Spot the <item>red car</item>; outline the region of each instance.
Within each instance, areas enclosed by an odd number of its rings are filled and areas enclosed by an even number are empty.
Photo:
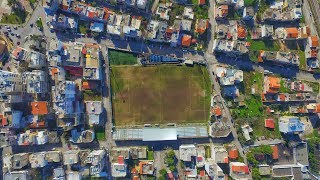
[[[69,150],[73,150],[72,149],[71,145],[68,141],[67,145]]]

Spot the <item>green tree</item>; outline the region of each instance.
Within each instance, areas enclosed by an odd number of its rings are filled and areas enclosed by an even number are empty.
[[[166,169],[162,169],[159,171],[160,175],[166,175],[167,173]]]
[[[9,6],[15,6],[18,2],[18,0],[7,0]]]
[[[80,25],[79,28],[80,33],[82,34],[86,34],[87,32],[87,27],[84,25]]]
[[[252,178],[255,179],[261,179],[261,174],[260,176],[259,169],[257,168],[253,168],[252,171]]]
[[[309,138],[307,142],[308,142],[308,146],[309,154],[308,152],[309,163],[311,171],[312,172],[317,175],[319,175],[319,167],[318,163],[319,161],[317,157],[315,156],[315,152],[318,151],[317,147],[320,142],[320,138],[316,137],[318,136],[317,133],[313,133],[315,134],[315,137]]]
[[[169,150],[171,151],[167,152],[167,157],[170,158],[174,158],[175,156],[175,154],[173,150]]]
[[[159,171],[160,177],[157,179],[160,180],[158,179],[162,180],[166,180],[166,177],[167,173],[166,169],[162,169]]]
[[[170,165],[174,164],[174,159],[168,157],[167,160],[167,164]]]
[[[259,162],[255,159],[254,154],[253,152],[248,152],[247,154],[247,158],[248,162],[252,164],[253,166],[257,166]]]
[[[262,145],[258,147],[258,152],[265,154],[270,155],[273,153],[273,150],[271,146],[269,145]]]
[[[170,171],[175,171],[176,169],[177,168],[173,165],[172,165],[170,166],[169,167]]]

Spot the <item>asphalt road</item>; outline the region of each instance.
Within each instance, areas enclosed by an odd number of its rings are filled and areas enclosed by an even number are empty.
[[[303,80],[315,82],[319,82],[320,76],[320,74],[312,74],[308,72],[304,71],[300,71],[297,67],[283,66],[275,66],[274,64],[266,62],[264,63],[255,63],[249,60],[250,59],[236,58],[231,58],[225,55],[218,55],[220,56],[216,56],[216,62],[214,63],[219,63],[228,64],[237,68],[244,70],[255,70],[260,72],[264,72],[264,70],[267,70],[275,74],[278,74],[282,76],[287,78],[291,78],[299,80]]]
[[[244,158],[244,162],[247,163],[247,159],[243,152],[243,148],[238,139],[238,135],[236,130],[232,122],[232,117],[228,107],[227,108],[226,103],[224,99],[221,94],[221,91],[219,83],[214,79],[216,79],[213,73],[212,72],[214,67],[212,66],[215,64],[211,63],[208,63],[207,66],[211,81],[212,81],[215,93],[216,93],[223,107],[225,114],[225,115],[228,119],[229,120],[228,123],[230,125],[232,133],[232,135],[234,139],[234,143],[239,151],[240,155]]]
[[[316,24],[314,17],[315,18],[319,20],[316,22],[320,23],[320,9],[318,9],[317,14],[312,14],[311,7],[310,9],[310,2],[314,4],[311,4],[311,5],[318,4],[317,2],[313,2],[318,0],[305,0],[302,8],[305,20],[306,25],[310,25],[309,26],[311,30],[311,34],[314,35],[318,35],[317,30],[315,26]]]
[[[213,0],[209,1],[210,5],[210,9],[213,11],[209,11],[210,23],[210,31],[208,39],[209,38],[210,39],[209,43],[208,48],[205,54],[205,59],[206,59],[209,76],[213,85],[214,90],[218,97],[223,107],[225,114],[225,115],[228,119],[228,124],[230,125],[232,133],[233,139],[233,141],[239,151],[241,156],[244,158],[244,162],[247,163],[247,161],[246,157],[243,152],[244,152],[242,146],[239,141],[237,132],[232,122],[232,117],[224,99],[221,94],[220,86],[212,72],[213,68],[213,65],[218,62],[216,58],[213,54],[213,44],[216,25],[215,14],[215,1]]]
[[[304,5],[306,6],[308,11],[306,12],[307,14],[304,16],[308,16],[308,13],[312,13],[310,12],[314,13],[312,14],[313,24],[311,24],[311,26],[315,26],[315,25],[319,27],[320,25],[320,8],[319,1],[317,0],[306,0],[305,2],[304,0]]]

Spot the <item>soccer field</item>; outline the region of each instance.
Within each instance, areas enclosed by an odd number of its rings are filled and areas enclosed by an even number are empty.
[[[209,115],[210,103],[211,85],[206,68],[201,66],[189,67],[183,66],[162,65],[158,66],[147,67],[125,66],[113,66],[110,72],[113,97],[113,105],[115,126],[130,126],[148,124],[158,124],[175,123],[179,124],[192,123],[204,123],[208,121]]]

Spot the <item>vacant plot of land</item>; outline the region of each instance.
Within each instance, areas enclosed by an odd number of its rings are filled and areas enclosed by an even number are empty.
[[[265,109],[262,102],[261,97],[263,90],[263,80],[264,76],[261,72],[252,71],[248,72],[244,72],[244,76],[243,85],[245,99],[244,100],[246,107],[237,107],[232,110],[232,114],[235,119],[237,129],[240,141],[244,145],[246,142],[242,133],[241,127],[245,124],[250,125],[253,130],[251,137],[254,140],[259,137],[263,136],[267,138],[280,138],[281,136],[279,131],[277,119],[271,116],[270,117],[265,114]],[[273,130],[265,128],[265,119],[272,118],[275,120],[275,129]],[[252,89],[254,89],[254,95],[253,93]]]
[[[306,83],[310,86],[311,86],[312,90],[316,93],[319,93],[320,84],[318,83],[320,82],[316,82],[304,81]]]
[[[297,53],[298,53],[299,57],[300,65],[299,63],[299,68],[303,70],[304,70],[308,69],[306,68],[307,64],[306,63],[306,59],[304,51],[299,50]]]
[[[96,136],[97,140],[102,141],[106,139],[105,134],[105,129],[100,127],[98,127],[94,129]]]
[[[252,92],[252,88],[254,88],[255,92],[255,94],[261,94],[263,90],[263,74],[258,72],[252,71],[250,72],[244,72],[244,76],[245,90],[245,95],[250,95]]]
[[[109,49],[108,53],[109,57],[110,65],[130,65],[137,64],[137,56],[135,54],[123,51],[113,50]]]
[[[249,36],[247,40],[247,41],[251,43],[249,50],[252,51],[258,51],[262,50],[271,51],[276,51],[280,50],[280,45],[278,41],[268,40],[252,40],[250,36]]]
[[[173,66],[162,65],[164,66],[140,67],[134,67],[120,66],[112,67],[111,80],[113,95],[114,118],[116,126],[128,126],[148,124],[183,123],[203,123],[207,121],[209,116],[210,96],[210,89],[211,85],[205,67],[195,66],[197,67]]]

